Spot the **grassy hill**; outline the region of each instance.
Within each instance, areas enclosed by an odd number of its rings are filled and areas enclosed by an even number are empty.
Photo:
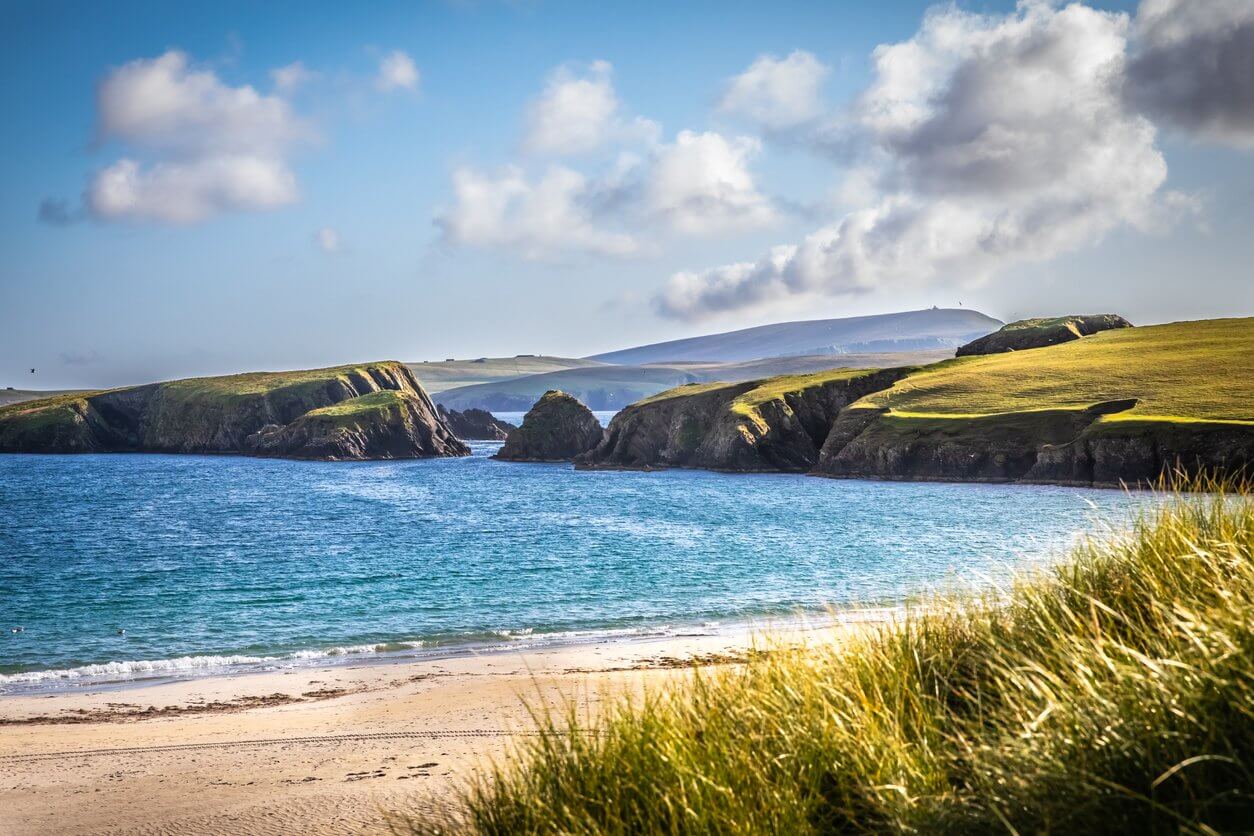
[[[1134,398],[1138,401],[1131,409],[1104,417],[1105,421],[1144,419],[1179,421],[1227,421],[1254,422],[1254,318],[1185,322],[1106,331],[1071,342],[1042,349],[953,359],[922,369],[886,391],[869,396],[855,406],[886,407],[901,417],[961,418],[1050,409],[1081,410],[1098,403]]]
[[[117,452],[228,453],[306,458],[391,458],[432,455],[464,455],[469,451],[453,436],[410,371],[401,363],[385,361],[310,370],[250,373],[217,377],[193,378],[97,392],[75,393],[0,407],[0,452],[59,453]]]
[[[962,309],[934,309],[845,318],[781,323],[636,347],[595,355],[589,359],[618,364],[647,364],[686,361],[736,362],[763,358],[797,355],[886,353],[891,352],[949,349],[950,353],[959,345],[998,329],[1002,323],[977,311]],[[842,358],[837,364],[847,365]]]
[[[1175,468],[1235,473],[1254,464],[1254,319],[1231,319],[1109,330],[1057,345],[1007,353],[948,359],[922,367],[893,366],[880,374],[844,369],[785,375],[747,382],[693,382],[637,401],[619,413],[609,425],[606,442],[579,461],[585,467],[703,467],[726,470],[805,470],[825,476],[964,481],[1022,481],[1088,485],[1151,482]]]

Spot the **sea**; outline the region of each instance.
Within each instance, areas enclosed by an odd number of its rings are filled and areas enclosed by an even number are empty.
[[[709,632],[816,617],[847,609],[897,607],[938,594],[1002,588],[1016,575],[1061,559],[1084,532],[1122,527],[1150,498],[1117,491],[1034,486],[832,480],[791,474],[730,474],[701,471],[585,472],[568,465],[495,462],[496,443],[474,442],[468,458],[334,463],[197,455],[0,455],[0,694],[123,686],[187,677],[319,665]]]

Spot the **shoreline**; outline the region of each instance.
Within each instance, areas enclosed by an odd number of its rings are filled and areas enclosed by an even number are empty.
[[[459,786],[489,759],[501,759],[535,728],[530,709],[596,711],[619,698],[660,687],[689,675],[694,666],[735,666],[769,643],[795,644],[832,641],[890,621],[899,610],[881,610],[856,619],[838,612],[820,622],[759,625],[721,634],[654,637],[369,664],[322,665],[166,682],[129,690],[99,688],[40,695],[8,695],[0,699],[0,832],[18,834],[59,832],[116,833],[243,831],[261,833],[386,832],[385,810],[419,810],[454,799]]]
[[[789,632],[812,624],[885,621],[906,608],[904,603],[804,610],[800,608],[784,613],[737,618],[729,621],[680,622],[670,621],[653,625],[578,629],[541,633],[526,631],[484,631],[501,638],[427,645],[423,639],[398,639],[269,653],[209,652],[150,659],[118,659],[66,668],[49,668],[0,674],[0,724],[4,723],[5,700],[100,691],[123,692],[175,683],[298,671],[316,667],[392,666],[469,657],[561,650],[601,644],[628,645],[688,638],[729,638],[736,641],[753,632]]]

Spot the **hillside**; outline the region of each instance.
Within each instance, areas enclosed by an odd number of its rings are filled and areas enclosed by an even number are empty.
[[[1254,462],[1254,319],[1232,319],[1111,330],[1062,344],[1026,351],[951,359],[921,368],[891,368],[879,373],[844,369],[741,383],[689,384],[637,402],[613,418],[604,443],[579,461],[582,466],[643,468],[680,466],[732,470],[806,470],[825,476],[967,481],[1016,481],[1108,485],[1152,481],[1178,464],[1191,471],[1210,469],[1234,474]]]
[[[113,452],[229,453],[298,458],[335,459],[397,458],[469,454],[469,449],[454,437],[408,368],[392,361],[301,371],[252,373],[221,377],[195,378],[98,392],[78,393],[0,407],[0,452],[70,453]]]
[[[414,362],[406,364],[419,380],[427,392],[432,395],[454,388],[505,380],[520,377],[604,365],[594,360],[537,355],[520,355],[513,357]]]
[[[624,349],[595,355],[588,359],[617,364],[645,364],[693,361],[733,362],[780,356],[891,352],[947,349],[952,350],[964,343],[998,329],[1003,323],[972,309],[932,309],[857,317],[780,323]]]
[[[818,355],[768,358],[733,363],[683,362],[637,366],[598,365],[442,391],[435,398],[440,404],[453,409],[477,408],[501,411],[525,411],[549,389],[558,389],[571,393],[594,410],[613,410],[679,385],[717,381],[736,382],[784,374],[803,374],[831,368],[834,362],[844,367],[867,368],[902,365],[923,365],[953,356],[951,349],[883,354]]]
[[[1177,323],[1107,331],[1055,346],[1028,351],[959,358],[924,369],[891,388],[857,402],[839,418],[815,471],[821,475],[1002,481],[1012,480],[1103,485],[1152,480],[1178,464],[1190,470],[1217,469],[1234,474],[1254,463],[1254,319],[1228,319]]]

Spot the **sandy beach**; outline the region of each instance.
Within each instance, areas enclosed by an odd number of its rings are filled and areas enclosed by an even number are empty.
[[[335,665],[206,678],[135,687],[0,697],[0,834],[80,833],[387,833],[389,811],[419,811],[455,798],[457,788],[487,760],[508,757],[513,741],[533,731],[530,708],[576,704],[591,713],[614,699],[690,675],[692,665],[735,665],[763,641],[749,627],[724,633],[598,643],[380,664]],[[788,628],[787,642],[830,641],[888,616],[871,612],[832,624]]]

